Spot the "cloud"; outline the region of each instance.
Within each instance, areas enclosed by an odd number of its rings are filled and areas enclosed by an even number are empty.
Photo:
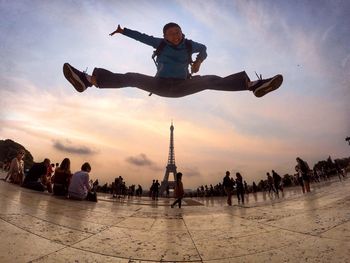
[[[185,167],[183,170],[183,172],[184,176],[189,177],[201,177],[201,174],[197,167]]]
[[[162,170],[161,168],[156,165],[153,161],[148,158],[146,154],[142,153],[136,156],[130,156],[125,159],[127,163],[128,163],[134,166],[143,167],[147,167],[153,170],[158,171]]]
[[[150,160],[148,158],[145,154],[142,153],[137,156],[131,156],[126,158],[126,161],[131,164],[133,165],[140,166],[149,166],[153,165],[153,162]]]
[[[90,147],[84,146],[76,146],[72,144],[68,139],[66,142],[56,141],[54,141],[53,146],[56,149],[60,151],[69,153],[73,154],[88,155],[92,155],[96,153],[96,151],[89,148]]]

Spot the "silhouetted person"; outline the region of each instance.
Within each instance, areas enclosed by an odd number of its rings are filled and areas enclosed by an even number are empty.
[[[176,179],[174,192],[174,196],[176,199],[172,205],[171,204],[171,208],[173,208],[177,203],[180,209],[181,207],[181,202],[184,195],[184,190],[182,180],[182,172],[181,174],[180,172],[176,174]]]
[[[142,196],[143,189],[142,188],[140,184],[139,183],[137,190],[136,191],[136,195],[140,197]]]
[[[49,159],[45,159],[42,163],[36,163],[31,167],[26,176],[22,185],[23,187],[38,191],[45,191],[46,189],[45,185],[41,182],[41,178],[47,174],[47,170],[50,165],[50,161]]]
[[[224,178],[223,179],[223,186],[225,191],[227,195],[227,203],[230,207],[232,204],[232,200],[231,200],[233,188],[233,183],[230,177],[230,172],[228,171],[226,171],[226,174]]]
[[[280,175],[273,170],[272,169],[272,174],[274,185],[277,195],[279,194],[278,190],[280,189],[283,193],[283,188],[281,186],[281,181],[282,179]]]
[[[254,180],[252,186],[253,193],[256,193],[258,190],[258,188]]]
[[[242,202],[243,205],[244,203],[244,192],[243,179],[240,173],[238,171],[236,174],[236,184],[237,196],[238,202]]]
[[[270,195],[271,191],[271,190],[276,193],[277,193],[274,187],[274,182],[273,177],[269,174],[271,173],[267,172],[267,176],[268,190]]]
[[[166,198],[169,198],[170,192],[170,188],[168,184],[166,187]]]
[[[160,185],[158,180],[156,180],[154,186],[153,193],[154,195],[154,199],[158,199],[159,195],[159,189]]]
[[[306,192],[310,192],[310,179],[308,174],[309,172],[309,168],[308,163],[301,159],[302,158],[297,157],[296,159],[300,170],[301,175],[304,185]]]
[[[246,195],[247,193],[247,199],[248,197],[249,192],[247,183],[244,179],[244,190]]]

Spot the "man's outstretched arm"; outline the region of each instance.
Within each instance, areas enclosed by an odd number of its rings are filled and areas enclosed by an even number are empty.
[[[117,29],[108,35],[112,36],[117,33],[119,33],[134,39],[143,43],[147,45],[149,45],[155,48],[157,48],[161,42],[162,40],[161,38],[157,38],[137,31],[126,28],[122,28],[120,27],[122,26],[118,25]]]

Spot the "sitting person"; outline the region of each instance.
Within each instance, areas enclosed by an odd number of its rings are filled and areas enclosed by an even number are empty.
[[[91,192],[92,187],[90,186],[89,181],[89,172],[91,171],[91,167],[89,163],[88,164],[87,162],[82,165],[81,170],[73,174],[68,189],[68,195],[70,199],[81,200],[97,201],[96,193]]]
[[[9,177],[10,182],[21,185],[22,183],[24,172],[24,162],[23,160],[25,152],[23,149],[19,149],[21,150],[18,150],[16,157],[13,158],[11,162],[9,170],[5,179],[4,178],[5,182]]]
[[[54,171],[54,164],[50,164],[47,168],[47,172],[46,175],[42,176],[41,181],[43,185],[45,185],[46,188],[49,193],[52,193],[53,189],[51,188],[53,187],[52,184],[52,180],[51,178]]]
[[[66,196],[68,193],[68,188],[72,175],[70,168],[70,159],[66,158],[62,161],[62,162],[60,166],[56,168],[55,172],[52,178],[53,187],[53,191],[54,195],[62,196]]]
[[[48,167],[50,166],[50,161],[49,159],[45,159],[42,163],[36,163],[31,167],[26,176],[22,185],[23,187],[38,191],[42,191],[42,192],[46,190],[46,186],[42,183],[42,177],[46,176],[47,174]]]

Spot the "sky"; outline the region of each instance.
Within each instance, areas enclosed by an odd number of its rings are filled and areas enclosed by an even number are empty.
[[[350,2],[338,0],[284,1],[208,1],[199,0],[159,1],[144,0],[114,1],[32,1],[0,0],[0,139],[11,139],[25,146],[37,163],[48,157],[55,163],[70,157],[73,172],[79,170],[83,162],[88,161],[92,167],[91,178],[104,182],[112,182],[115,177],[122,176],[128,184],[140,184],[147,189],[153,179],[163,180],[169,151],[170,125],[174,124],[175,160],[178,170],[184,174],[183,180],[185,188],[195,188],[203,184],[215,184],[222,181],[227,169],[233,174],[240,172],[249,184],[266,178],[266,172],[274,170],[281,174],[293,174],[297,155],[311,165],[330,156],[334,159],[350,156],[350,147],[344,139],[350,135],[350,16]],[[119,25],[162,38],[162,27],[169,22],[178,22],[187,38],[206,45],[208,56],[202,65],[199,74],[225,76],[245,70],[253,81],[256,72],[267,78],[279,73],[285,77],[281,88],[261,98],[256,98],[250,91],[230,92],[208,90],[182,98],[164,98],[133,88],[102,90],[93,87],[82,93],[76,92],[63,76],[62,67],[65,62],[89,73],[97,66],[117,73],[136,72],[154,76],[156,69],[151,58],[153,48],[122,35],[108,36]]]

